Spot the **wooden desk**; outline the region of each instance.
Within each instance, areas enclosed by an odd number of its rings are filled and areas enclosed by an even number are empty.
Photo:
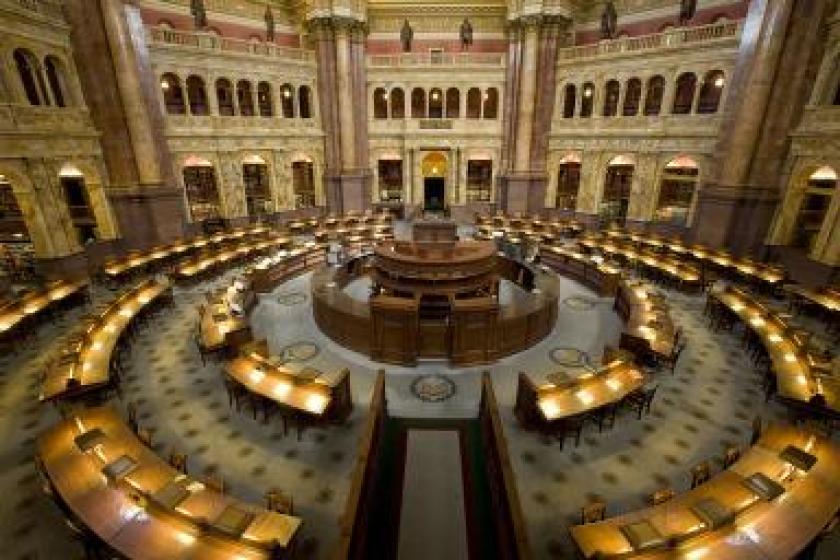
[[[586,372],[577,378],[562,385],[547,383],[537,387],[536,403],[544,421],[549,422],[563,418],[585,414],[623,400],[626,396],[642,387],[647,381],[646,376],[633,363],[616,360],[596,371]]]
[[[646,342],[650,349],[660,356],[670,356],[674,349],[676,327],[663,302],[654,295],[654,291],[650,285],[644,282],[622,280],[616,298],[616,310],[625,322],[624,334]]]
[[[204,273],[231,265],[243,259],[287,246],[291,241],[285,237],[269,237],[271,238],[242,242],[234,245],[224,246],[216,250],[207,252],[180,264],[172,274],[177,280],[188,280],[193,279]]]
[[[813,289],[795,285],[787,285],[783,288],[793,297],[810,304],[816,305],[824,311],[833,315],[840,312],[840,288],[829,286]]]
[[[270,358],[266,358],[256,353],[240,356],[226,363],[224,367],[225,374],[249,391],[303,414],[317,419],[342,420],[347,416],[352,408],[349,380],[349,370],[345,369],[341,370],[336,379],[328,380],[323,375],[310,379]]]
[[[268,559],[273,548],[289,549],[302,523],[300,519],[268,511],[215,491],[177,471],[141,443],[112,408],[104,407],[82,410],[47,430],[38,440],[38,459],[56,495],[81,522],[112,548],[131,559]],[[135,463],[134,469],[118,481],[106,482],[102,467],[126,455]],[[97,434],[96,445],[86,452],[81,450],[76,439],[82,434]],[[242,518],[242,523],[236,530],[224,527],[225,518]]]
[[[743,322],[746,328],[750,328],[759,336],[771,359],[776,377],[779,398],[808,404],[816,395],[823,395],[826,408],[840,414],[840,379],[823,375],[813,367],[815,360],[798,344],[789,327],[779,316],[762,305],[745,292],[736,288],[728,288],[721,291],[713,291],[710,296],[725,306]]]
[[[63,349],[64,357],[60,363],[47,368],[42,385],[40,400],[45,401],[71,397],[104,387],[110,383],[112,354],[118,342],[128,326],[157,300],[166,295],[171,296],[171,288],[168,282],[159,282],[149,279],[123,293],[99,315],[91,320],[85,327],[83,340],[78,347]]]
[[[832,519],[840,507],[840,448],[835,442],[792,426],[771,426],[755,445],[734,465],[708,482],[663,504],[618,516],[601,522],[576,526],[571,529],[571,536],[583,558],[647,558],[769,559],[788,560],[805,548]],[[760,473],[781,485],[785,493],[773,500],[765,500],[741,482],[753,473]],[[621,527],[636,523],[646,523],[658,536],[659,543],[650,543],[649,547],[633,546]],[[711,526],[693,509],[703,499],[714,499],[731,517],[730,521],[723,520],[719,526]],[[780,453],[789,445],[793,445],[814,456],[817,461],[808,472],[800,471],[781,458]]]
[[[612,297],[616,293],[621,270],[614,266],[605,263],[601,257],[588,256],[571,248],[552,246],[543,246],[540,250],[540,261],[562,275],[571,277],[596,291],[600,297]]]
[[[256,262],[247,274],[254,290],[258,293],[266,293],[272,291],[280,284],[325,262],[325,252],[323,246],[313,243],[312,244],[294,248],[290,250],[282,250],[272,256],[263,258]]]
[[[248,280],[236,279],[231,285],[213,294],[207,304],[201,307],[199,314],[199,343],[205,351],[212,352],[220,350],[226,347],[251,340],[250,326],[248,320],[248,314],[256,303],[256,297]]]
[[[89,284],[87,280],[70,281],[66,280],[59,280],[49,284],[42,290],[31,292],[18,299],[8,302],[0,308],[0,340],[9,339],[19,336],[18,332],[28,320],[37,319],[45,313],[79,296],[86,297]]]

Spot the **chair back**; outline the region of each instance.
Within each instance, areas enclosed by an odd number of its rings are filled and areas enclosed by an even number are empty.
[[[174,468],[183,474],[187,474],[187,455],[182,453],[174,452],[169,455],[169,464]]]
[[[711,477],[711,466],[709,462],[706,461],[695,466],[691,470],[692,479],[691,486],[692,489],[699,485],[708,481]]]
[[[143,428],[138,428],[137,432],[137,436],[140,441],[145,445],[150,448],[152,447],[152,434],[150,430]]]
[[[675,492],[669,488],[663,488],[652,493],[649,497],[649,502],[651,506],[656,506],[666,502],[670,500],[675,496]]]
[[[209,475],[204,478],[204,484],[210,489],[217,492],[221,493],[225,493],[225,486],[224,479],[219,475]]]
[[[740,459],[741,453],[740,448],[733,446],[726,448],[724,454],[723,461],[723,465],[724,469],[727,469]]]
[[[602,501],[596,501],[584,506],[581,510],[581,524],[594,523],[605,519],[606,503]]]

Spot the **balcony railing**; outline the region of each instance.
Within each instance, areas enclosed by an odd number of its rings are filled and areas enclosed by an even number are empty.
[[[656,34],[602,41],[594,44],[558,49],[557,56],[558,61],[566,61],[607,56],[630,54],[651,50],[676,48],[688,45],[717,42],[723,40],[737,39],[740,35],[742,25],[742,21],[729,21],[702,26],[672,29]]]
[[[159,45],[170,45],[223,53],[259,56],[306,62],[314,62],[315,58],[314,51],[246,40],[218,36],[210,33],[178,30],[152,26],[146,26],[149,43]]]
[[[505,55],[497,53],[403,53],[394,55],[371,55],[367,57],[369,67],[384,67],[388,68],[401,67],[455,66],[460,67],[479,66],[504,68]]]
[[[16,0],[16,3],[24,9],[38,13],[51,18],[64,20],[61,4],[60,0]]]

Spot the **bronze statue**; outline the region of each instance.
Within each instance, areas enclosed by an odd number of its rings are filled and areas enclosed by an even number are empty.
[[[270,5],[266,5],[266,9],[264,17],[266,26],[266,40],[272,43],[275,39],[275,23],[273,13],[271,9]]]
[[[402,46],[403,52],[411,52],[411,44],[413,37],[414,32],[409,23],[406,18],[400,32],[400,38]]]
[[[194,21],[194,25],[196,29],[203,29],[207,27],[207,15],[203,0],[191,0],[191,11]]]
[[[697,4],[697,0],[681,0],[679,19],[679,25],[685,25],[693,18],[696,13]]]
[[[471,24],[466,17],[460,27],[460,34],[461,46],[463,50],[468,50],[473,43],[473,29]]]
[[[617,14],[614,5],[612,1],[605,2],[604,10],[601,17],[601,33],[602,39],[612,39],[616,36],[617,26]]]

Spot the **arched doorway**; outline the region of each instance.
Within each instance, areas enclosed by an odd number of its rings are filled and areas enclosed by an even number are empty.
[[[203,222],[221,218],[219,192],[214,168],[211,162],[200,157],[190,156],[184,161],[183,176],[189,214],[193,222]]]
[[[629,155],[619,155],[610,160],[607,166],[603,195],[599,211],[600,218],[605,223],[616,223],[623,226],[626,220],[635,164],[634,158]]]
[[[59,180],[71,220],[76,233],[78,242],[82,245],[95,241],[99,238],[97,223],[92,207],[89,194],[86,186],[84,174],[77,167],[68,164],[63,166],[59,173]]]
[[[687,156],[678,156],[666,164],[661,177],[659,193],[655,214],[656,221],[678,226],[687,226],[698,179],[699,169],[696,161]]]
[[[248,216],[252,218],[259,218],[271,212],[272,210],[269,181],[268,165],[264,159],[257,155],[250,155],[243,158],[243,179]]]
[[[809,254],[814,251],[817,240],[826,224],[829,210],[838,187],[838,173],[828,165],[819,168],[809,176],[793,228],[790,245],[807,250]]]
[[[311,159],[299,159],[292,162],[292,183],[295,208],[308,208],[315,207],[316,203],[314,172],[314,165]]]
[[[25,216],[13,189],[11,182],[5,175],[0,175],[0,269],[11,279],[27,279],[34,268],[34,250]]]
[[[423,210],[431,212],[444,212],[446,204],[445,190],[445,179],[448,168],[448,162],[446,156],[439,152],[431,152],[424,157],[421,164],[421,173],[424,181],[423,198]]]
[[[561,210],[575,212],[577,205],[577,200],[580,184],[580,180],[581,160],[579,155],[575,153],[568,153],[561,160],[558,168],[555,207]]]

